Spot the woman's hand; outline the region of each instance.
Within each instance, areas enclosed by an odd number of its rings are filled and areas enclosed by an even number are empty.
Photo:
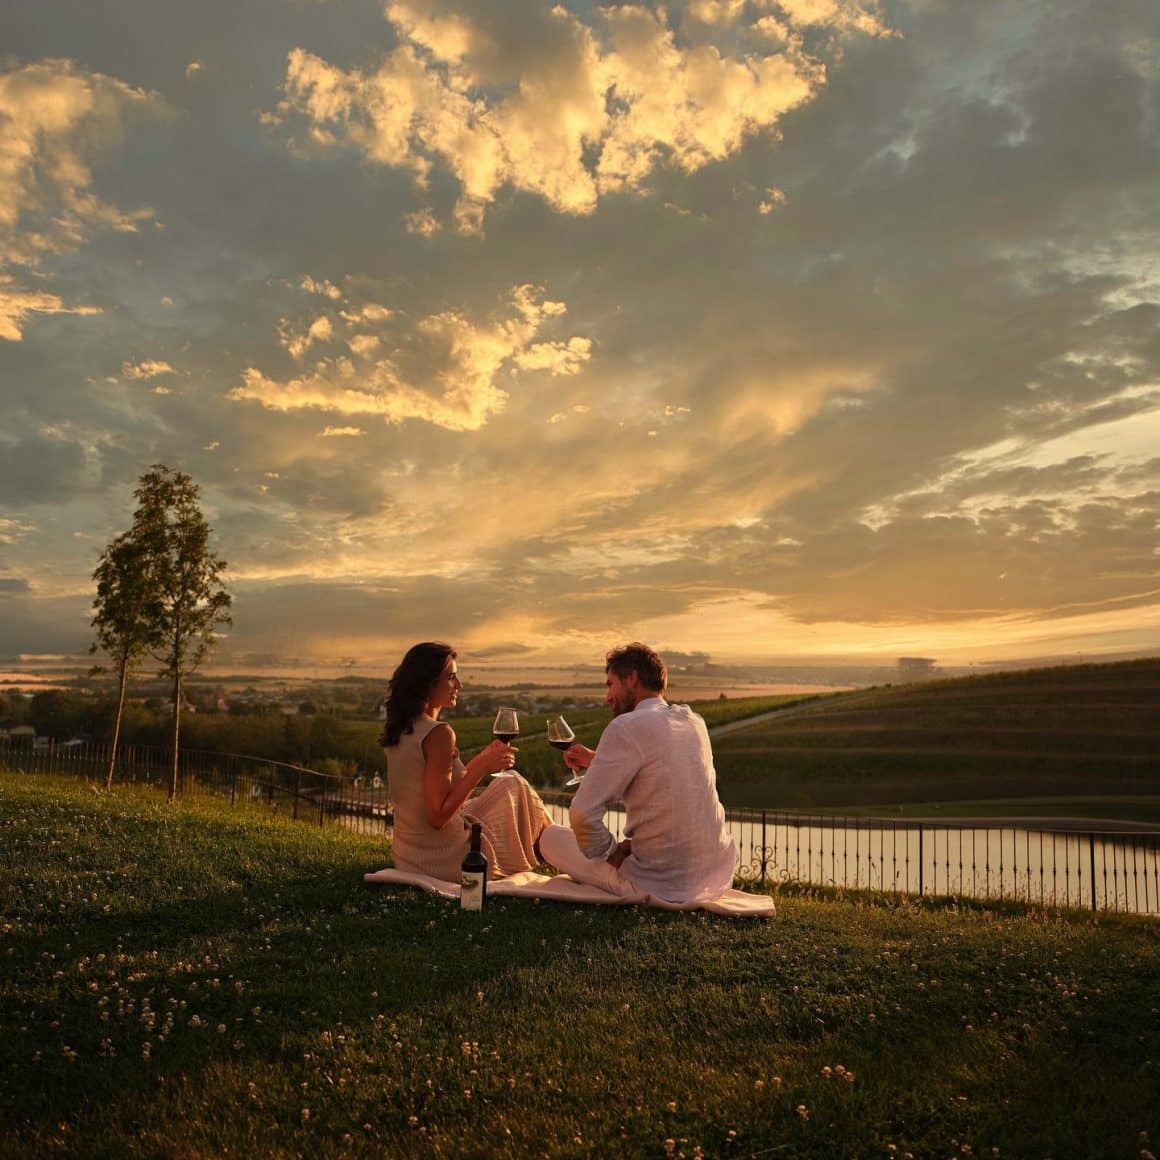
[[[515,764],[515,760],[518,749],[504,742],[497,739],[477,754],[468,765],[473,774],[478,771],[480,777],[512,769]]]

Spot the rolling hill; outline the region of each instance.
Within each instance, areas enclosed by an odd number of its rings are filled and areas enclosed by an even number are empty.
[[[1126,662],[1047,668],[869,689],[827,698],[796,712],[741,728],[713,739],[721,797],[728,804],[783,808],[897,807],[915,803],[1036,800],[1116,799],[1117,816],[1155,817],[1160,811],[1160,657]]]

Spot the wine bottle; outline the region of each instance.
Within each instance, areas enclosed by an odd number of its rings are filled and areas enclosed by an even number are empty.
[[[461,866],[461,908],[465,910],[482,910],[486,902],[488,870],[488,861],[481,849],[481,825],[477,822],[472,822],[469,848]]]

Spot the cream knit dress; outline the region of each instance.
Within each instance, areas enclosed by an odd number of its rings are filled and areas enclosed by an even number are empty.
[[[493,876],[500,877],[535,867],[534,843],[550,820],[538,794],[518,773],[494,777],[488,786],[466,801],[457,813],[440,829],[433,828],[427,821],[424,799],[424,768],[423,741],[438,722],[424,713],[412,722],[412,732],[403,734],[398,745],[384,748],[388,764],[389,789],[393,808],[393,859],[395,868],[425,874],[447,881],[459,881],[463,857],[468,847],[470,823],[477,821],[482,825],[482,846]],[[456,757],[452,774],[462,776],[463,763]]]

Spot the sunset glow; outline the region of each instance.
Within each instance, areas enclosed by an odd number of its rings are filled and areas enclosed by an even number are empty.
[[[0,655],[84,652],[90,641],[91,572],[104,545],[129,525],[137,477],[158,461],[194,476],[234,593],[234,628],[218,652],[389,663],[414,639],[446,638],[475,655],[589,663],[625,637],[724,660],[932,657],[951,663],[1160,650],[1160,16],[1154,0],[962,3],[951,0],[691,0],[662,4],[451,0],[259,0],[182,8],[130,0],[114,24],[101,4],[24,5],[0,66]]]

